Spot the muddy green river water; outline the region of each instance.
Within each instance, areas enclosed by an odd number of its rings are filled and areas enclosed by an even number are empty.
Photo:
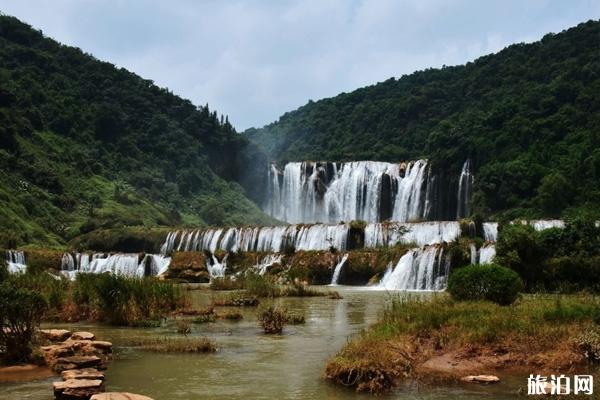
[[[160,354],[141,351],[124,345],[128,338],[144,336],[177,336],[174,322],[168,323],[159,328],[117,328],[94,324],[61,324],[55,326],[78,330],[91,330],[101,340],[113,341],[114,357],[106,372],[106,391],[126,391],[147,395],[157,400],[232,399],[372,399],[370,395],[358,395],[352,390],[334,385],[323,379],[322,375],[327,358],[336,353],[349,338],[374,322],[392,294],[383,292],[337,287],[344,299],[336,300],[321,297],[305,298],[284,298],[271,300],[307,317],[304,325],[286,326],[283,335],[263,335],[257,325],[255,308],[243,308],[244,319],[238,322],[219,320],[213,323],[193,325],[192,336],[209,336],[217,342],[220,351],[213,354]],[[503,377],[501,383],[490,386],[463,384],[437,387],[409,385],[381,398],[424,399],[478,399],[483,397],[495,399],[513,399],[518,389],[526,387],[526,376]],[[26,382],[0,383],[0,399],[19,399],[48,400],[53,399],[51,384],[57,377]],[[207,304],[214,293],[206,290],[191,291],[195,302],[199,305]]]

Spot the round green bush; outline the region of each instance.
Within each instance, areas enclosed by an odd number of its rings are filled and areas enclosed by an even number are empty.
[[[461,301],[472,301],[485,300],[494,302],[501,305],[508,305],[513,303],[517,299],[519,292],[523,290],[523,283],[518,274],[514,271],[508,268],[493,264],[487,265],[472,265],[453,271],[449,279],[447,289],[453,299]]]

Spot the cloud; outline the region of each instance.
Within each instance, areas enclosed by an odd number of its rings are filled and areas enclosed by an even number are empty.
[[[22,0],[18,2],[0,0],[0,9],[7,14],[15,15],[63,43],[78,46],[100,58],[129,69],[199,104],[208,103],[220,112],[228,115],[238,130],[266,124],[311,99],[315,100],[426,68],[460,64],[485,54],[497,51],[514,42],[537,40],[550,30],[556,32],[586,20],[600,17],[600,2],[588,0],[562,2],[547,0],[482,2],[474,0],[389,0],[223,1],[61,0]]]

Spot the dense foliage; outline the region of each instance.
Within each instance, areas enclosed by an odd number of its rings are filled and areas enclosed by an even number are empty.
[[[502,305],[508,305],[513,303],[517,299],[519,292],[523,290],[523,284],[518,274],[513,270],[493,264],[489,265],[470,265],[466,267],[455,270],[450,276],[447,289],[453,299],[461,301],[467,300],[474,301],[487,300]]]
[[[528,291],[574,292],[584,290],[600,291],[600,227],[592,220],[581,218],[567,220],[565,229],[557,228],[548,229],[537,232],[530,225],[512,224],[502,225],[499,230],[496,261],[500,264],[515,270],[522,278]]]
[[[252,129],[246,132],[256,144],[263,147],[273,159],[280,161],[315,159],[342,161],[364,159],[394,161],[424,157],[433,159],[438,166],[458,170],[465,159],[471,158],[476,169],[473,211],[483,216],[497,215],[530,217],[557,216],[572,207],[591,209],[600,216],[600,82],[600,22],[589,21],[558,34],[548,34],[536,43],[512,45],[498,53],[482,57],[465,65],[424,70],[331,98],[309,103],[295,111],[284,114],[277,122],[258,130]]]
[[[16,286],[9,278],[0,283],[0,349],[3,353],[3,360],[10,362],[23,362],[28,361],[32,351],[32,343],[36,328],[38,327],[43,314],[47,306],[46,302],[42,295],[33,290]]]
[[[59,244],[79,234],[102,228],[143,225],[263,223],[269,220],[245,196],[242,188],[234,180],[241,169],[238,162],[248,161],[243,153],[248,145],[247,140],[236,132],[226,118],[204,106],[198,107],[143,78],[106,62],[102,62],[76,48],[61,45],[14,18],[0,15],[0,230],[0,246],[12,247],[24,243]]]

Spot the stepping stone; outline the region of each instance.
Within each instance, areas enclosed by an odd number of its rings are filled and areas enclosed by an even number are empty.
[[[55,398],[61,400],[87,400],[93,395],[103,392],[103,381],[101,380],[73,379],[65,381],[53,383],[53,387]]]
[[[462,378],[461,380],[466,382],[485,383],[496,383],[500,381],[500,380],[497,376],[489,375],[478,375],[476,376],[467,376]]]
[[[135,394],[124,392],[107,392],[105,393],[97,394],[92,396],[89,400],[154,400],[151,398],[146,396]]]
[[[70,357],[65,357],[57,359],[54,369],[60,372],[67,370],[80,369],[99,366],[102,362],[102,359],[96,356],[72,356]]]
[[[93,368],[83,368],[85,369],[71,370],[66,370],[61,373],[61,378],[65,381],[73,379],[81,379],[100,380],[104,380],[104,374],[101,372]]]
[[[93,333],[84,331],[78,331],[80,332],[75,332],[71,335],[71,339],[74,340],[93,340],[95,339],[95,335]]]
[[[67,339],[71,336],[71,332],[67,330],[61,329],[47,329],[45,330],[41,330],[39,331],[42,336],[52,342],[61,342]]]
[[[112,352],[113,343],[106,341],[92,341],[91,340],[90,345],[97,349],[101,350],[108,353]]]

